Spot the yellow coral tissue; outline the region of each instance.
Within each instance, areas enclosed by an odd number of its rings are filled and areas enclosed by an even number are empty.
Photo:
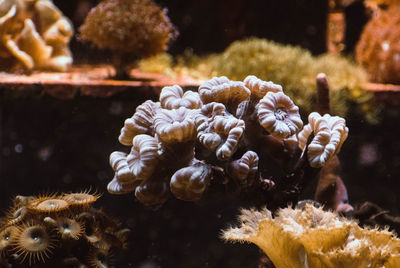
[[[254,243],[263,250],[277,268],[336,268],[340,267],[363,268],[391,268],[400,267],[400,240],[391,232],[384,230],[361,228],[356,222],[343,218],[332,212],[325,211],[308,204],[304,209],[297,209],[287,208],[279,210],[275,217],[266,209],[261,211],[251,210],[242,210],[240,218],[241,227],[224,230],[223,238],[230,241],[249,242]]]

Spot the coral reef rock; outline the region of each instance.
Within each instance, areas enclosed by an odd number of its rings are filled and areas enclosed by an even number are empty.
[[[378,268],[382,267],[389,268],[400,267],[400,240],[391,232],[384,230],[362,228],[354,221],[339,217],[336,213],[325,211],[321,208],[316,208],[309,203],[302,209],[285,208],[278,211],[275,217],[266,209],[260,211],[252,210],[242,210],[240,218],[241,226],[224,231],[223,238],[230,241],[249,242],[254,243],[264,251],[273,263],[276,268],[303,268],[307,267],[318,268],[327,268],[348,267],[361,268],[370,267]]]
[[[0,68],[10,72],[22,65],[25,70],[43,69],[57,71],[66,71],[72,63],[72,56],[68,46],[70,40],[73,34],[73,28],[72,24],[50,0],[9,0],[0,2],[0,23],[1,47],[0,57],[2,62]]]

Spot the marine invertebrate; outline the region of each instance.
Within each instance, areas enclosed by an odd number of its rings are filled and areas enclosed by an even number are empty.
[[[327,114],[323,116],[316,112],[314,112],[309,115],[309,124],[305,126],[298,136],[299,140],[299,147],[304,150],[307,141],[311,133],[314,133],[314,138],[308,146],[308,158],[312,167],[321,167],[333,156],[339,152],[343,143],[346,139],[348,134],[348,129],[345,124],[345,119]]]
[[[258,105],[258,111],[257,113],[258,119],[262,127],[272,134],[275,138],[282,139],[287,138],[297,133],[302,127],[303,123],[300,117],[298,108],[288,96],[281,92],[274,93],[269,91],[261,100]]]
[[[29,265],[38,261],[45,262],[45,258],[50,258],[51,251],[55,246],[55,240],[42,224],[24,224],[18,227],[18,233],[15,240],[14,244],[15,248],[15,252],[19,257],[23,263],[27,257],[29,260]]]
[[[337,55],[324,54],[317,57],[312,56],[310,52],[297,46],[285,45],[264,39],[252,37],[242,40],[236,41],[229,45],[223,53],[210,55],[206,57],[201,57],[194,55],[180,58],[180,64],[173,69],[177,72],[188,73],[203,80],[223,75],[232,80],[244,81],[251,91],[250,81],[243,80],[251,74],[265,81],[271,81],[285,88],[285,92],[304,113],[308,114],[314,111],[316,90],[315,79],[318,73],[325,73],[330,80],[331,90],[331,101],[335,114],[344,117],[350,112],[349,108],[351,103],[356,103],[354,111],[365,117],[370,122],[377,122],[380,108],[373,100],[372,94],[362,90],[362,86],[367,80],[367,75],[363,69],[348,59]],[[253,98],[256,93],[252,92]]]
[[[83,40],[87,40],[92,42],[101,49],[110,49],[114,55],[113,63],[116,69],[116,77],[121,78],[127,75],[125,69],[127,66],[126,57],[132,55],[137,58],[149,57],[166,50],[169,44],[177,35],[177,31],[171,23],[166,13],[166,10],[161,9],[156,3],[151,0],[136,0],[132,1],[128,0],[119,1],[115,0],[108,0],[102,2],[91,10],[80,30],[80,35]]]
[[[224,230],[223,238],[227,240],[253,243],[260,247],[268,256],[277,268],[324,267],[394,267],[400,266],[400,253],[399,249],[400,241],[393,233],[385,230],[362,228],[354,221],[339,217],[336,213],[324,211],[309,204],[302,208],[285,208],[278,211],[275,217],[266,209],[259,211],[253,210],[242,210],[240,218],[241,227]]]
[[[304,178],[316,176],[311,167],[321,168],[326,162],[320,160],[318,165],[314,164],[316,156],[311,157],[318,146],[319,138],[317,131],[308,126],[303,132],[299,149],[297,135],[303,127],[298,108],[288,96],[284,94],[281,86],[273,83],[264,81],[254,76],[249,76],[243,81],[231,81],[226,77],[215,77],[199,86],[198,93],[190,91],[184,93],[179,86],[163,87],[158,102],[147,101],[138,107],[132,117],[125,121],[119,140],[124,145],[131,146],[131,153],[113,152],[110,156],[110,163],[115,172],[115,176],[108,185],[107,189],[111,193],[121,194],[134,192],[137,199],[145,205],[157,207],[166,201],[171,193],[177,198],[188,201],[196,201],[201,199],[213,185],[226,184],[233,188],[233,192],[247,194],[252,191],[262,191],[255,196],[260,203],[268,201],[277,204],[295,201],[297,194],[308,181]],[[344,120],[326,115],[324,120],[331,145],[325,144],[328,148],[330,157],[337,154],[347,134]],[[307,138],[314,131],[314,140]]]
[[[5,1],[1,6],[0,34],[2,37],[1,45],[3,49],[0,55],[3,61],[2,68],[7,70],[11,70],[19,65],[27,70],[40,69],[47,69],[57,71],[66,71],[72,62],[72,57],[68,47],[68,44],[73,34],[73,28],[71,23],[51,1],[47,0],[33,1],[35,2],[13,0],[11,1]]]
[[[34,265],[40,267],[48,267],[63,266],[67,258],[73,258],[77,262],[86,266],[90,265],[90,257],[94,251],[104,250],[108,252],[125,247],[126,239],[129,230],[121,228],[120,224],[101,210],[96,209],[91,205],[101,196],[88,191],[81,192],[45,195],[30,197],[17,196],[14,200],[13,208],[11,210],[13,215],[22,208],[26,209],[26,214],[20,213],[14,217],[10,218],[10,214],[0,221],[0,249],[1,263],[9,263],[16,267],[25,267]]]
[[[400,83],[400,47],[399,43],[400,33],[399,29],[400,23],[400,6],[398,2],[389,4],[387,10],[379,10],[365,26],[356,47],[356,56],[357,62],[365,68],[371,81],[385,83]]]

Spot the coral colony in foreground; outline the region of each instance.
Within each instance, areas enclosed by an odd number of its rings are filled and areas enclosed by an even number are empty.
[[[112,261],[113,250],[124,248],[128,229],[121,229],[119,224],[102,211],[91,206],[100,196],[84,192],[79,193],[67,193],[59,195],[46,195],[37,197],[29,196],[18,196],[14,198],[14,202],[8,214],[0,222],[0,267],[31,267],[108,267]]]
[[[133,193],[140,202],[148,206],[156,207],[162,204],[172,195],[181,200],[192,201],[200,200],[209,189],[223,185],[228,192],[243,196],[257,205],[268,204],[275,207],[286,206],[287,202],[297,203],[300,192],[317,174],[321,167],[334,160],[347,136],[348,129],[343,118],[315,112],[309,115],[309,123],[304,128],[298,108],[284,92],[281,86],[270,82],[263,81],[254,76],[247,76],[244,81],[232,81],[225,77],[216,77],[203,83],[196,92],[190,91],[183,92],[179,85],[163,87],[158,103],[149,100],[138,106],[132,117],[126,120],[118,140],[124,145],[131,147],[130,152],[113,152],[110,156],[110,163],[116,174],[108,186],[108,192],[116,194]],[[344,204],[348,201],[345,188],[339,195],[331,196],[335,200],[333,209],[350,209]],[[341,183],[340,177],[334,176],[332,186]]]
[[[51,0],[9,0],[0,2],[0,35],[1,37],[0,48],[1,69],[9,71],[17,69],[22,66],[25,70],[42,69],[46,69],[56,71],[66,71],[72,63],[72,56],[68,46],[70,40],[73,34],[73,28],[71,23],[53,3]]]
[[[376,268],[391,268],[400,267],[400,241],[393,233],[386,230],[369,229],[359,227],[357,222],[340,217],[336,213],[324,211],[320,208],[316,208],[309,203],[303,208],[287,208],[279,210],[274,218],[269,210],[242,210],[240,218],[241,226],[224,231],[224,238],[231,241],[250,242],[260,247],[268,256],[276,268],[333,268],[342,267],[363,268],[367,267]]]

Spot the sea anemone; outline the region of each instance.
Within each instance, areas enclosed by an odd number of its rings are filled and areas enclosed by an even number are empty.
[[[0,256],[2,256],[9,247],[10,249],[10,247],[16,238],[16,237],[18,233],[18,228],[15,226],[11,226],[13,225],[3,228],[0,232]]]
[[[48,213],[59,212],[67,210],[69,207],[69,203],[63,199],[57,197],[57,196],[50,195],[48,196],[37,197],[28,203],[27,208],[32,211],[42,213]]]

